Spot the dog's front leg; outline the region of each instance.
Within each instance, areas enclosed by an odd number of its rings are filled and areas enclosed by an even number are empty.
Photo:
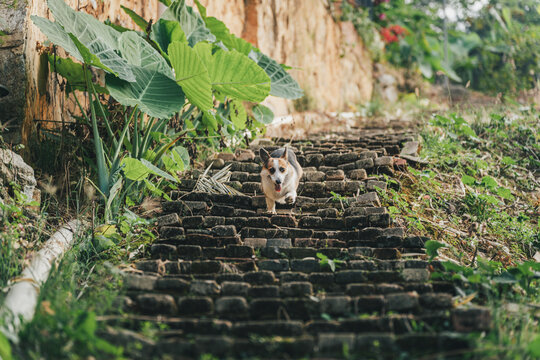
[[[267,211],[270,213],[274,214],[276,213],[275,206],[275,200],[272,199],[268,197],[265,197],[267,206]]]
[[[291,204],[295,203],[297,196],[296,190],[295,192],[294,190],[292,191],[286,195],[285,200],[285,201],[287,204]]]

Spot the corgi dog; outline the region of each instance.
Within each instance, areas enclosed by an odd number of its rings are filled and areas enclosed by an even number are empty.
[[[262,188],[265,195],[268,212],[275,214],[275,203],[286,204],[292,204],[296,201],[297,195],[297,190],[303,171],[297,160],[296,156],[292,150],[288,148],[281,148],[274,151],[270,154],[263,148],[261,148],[259,154],[262,161],[263,167],[260,174],[261,178]]]

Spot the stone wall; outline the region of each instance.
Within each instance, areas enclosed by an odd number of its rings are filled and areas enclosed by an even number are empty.
[[[351,106],[368,101],[373,90],[372,61],[360,38],[350,22],[335,22],[327,8],[327,0],[204,0],[200,1],[207,6],[208,14],[224,21],[234,34],[241,36],[259,47],[263,52],[283,63],[296,68],[290,71],[307,94],[303,102],[303,106],[313,110],[340,111],[348,110]],[[267,99],[278,116],[295,110],[292,103],[277,99]]]
[[[20,127],[20,121],[24,116],[25,88],[24,45],[26,17],[26,2],[22,0],[19,1],[11,0],[0,1],[0,85],[5,86],[9,92],[7,96],[0,98],[0,122],[2,127],[13,128],[13,133],[18,133],[17,129]]]

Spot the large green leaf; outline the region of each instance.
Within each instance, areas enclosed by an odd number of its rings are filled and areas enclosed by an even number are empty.
[[[206,8],[201,4],[199,0],[194,0],[195,3],[199,12],[199,13],[203,19],[204,20],[206,20],[207,14]]]
[[[232,34],[224,23],[214,17],[208,17],[204,19],[207,27],[215,36],[217,40],[222,42],[228,49],[234,49],[241,53],[245,55],[249,55],[254,48],[254,46],[245,40],[241,38],[239,38]]]
[[[57,22],[53,22],[47,19],[38,16],[32,15],[31,19],[36,26],[40,29],[43,34],[47,36],[48,40],[54,44],[61,47],[72,56],[78,60],[82,62],[84,61],[77,47],[67,32]]]
[[[122,161],[124,175],[129,179],[135,181],[139,181],[145,179],[150,174],[150,170],[139,160],[131,157],[125,157]]]
[[[252,110],[253,115],[257,121],[263,124],[271,124],[274,119],[274,115],[272,111],[272,110],[265,106],[260,104],[253,107]]]
[[[77,48],[83,59],[84,63],[92,66],[100,68],[110,73],[112,73],[118,76],[118,73],[108,67],[102,63],[98,57],[94,54],[83,44],[79,41],[77,37],[70,33],[69,36]]]
[[[111,48],[116,49],[118,46],[119,32],[113,28],[104,24],[91,15],[80,11],[76,11],[66,4],[64,0],[48,0],[47,4],[55,19],[66,31],[72,33],[78,37],[81,42],[85,43],[86,40],[80,39],[82,37],[90,41],[95,40],[91,36],[96,35]]]
[[[48,55],[49,63],[52,71],[57,73],[66,79],[67,83],[66,90],[67,94],[75,90],[86,91],[86,85],[83,66],[79,63],[75,62],[69,58],[63,58],[52,55]],[[108,93],[107,89],[97,84],[94,84],[94,89],[99,93]]]
[[[146,69],[141,67],[131,66],[136,79],[136,82],[127,82],[108,74],[106,80],[111,96],[123,105],[132,106],[138,105],[141,110],[150,116],[158,118],[166,118],[171,116],[180,110],[184,104],[185,100],[183,93],[181,89],[174,80],[161,73],[156,69]]]
[[[177,0],[171,4],[169,8],[164,12],[161,18],[167,20],[174,20],[178,21],[187,38],[189,45],[193,47],[197,42],[204,41],[214,42],[216,39],[214,35],[207,29],[201,15],[195,12],[193,8],[185,5],[185,0]]]
[[[174,80],[174,74],[164,58],[145,40],[134,31],[123,32],[119,40],[119,49],[123,58],[125,58],[129,64],[141,67],[145,69],[158,71],[170,78]]]
[[[211,85],[208,71],[205,65],[198,56],[196,51],[183,42],[175,42],[169,45],[168,52],[171,63],[175,71],[176,78],[190,102],[203,110],[208,110],[213,108],[212,93]]]
[[[186,36],[184,32],[177,21],[173,21],[169,20],[159,19],[152,27],[152,31],[150,35],[151,39],[158,45],[162,52],[166,53],[170,44],[174,42],[187,42]]]
[[[246,129],[246,126],[247,114],[245,108],[242,103],[243,102],[235,100],[230,102],[230,118],[236,130]]]
[[[148,26],[148,22],[142,17],[132,10],[123,6],[121,6],[122,10],[133,20],[136,25],[144,31],[145,31]]]
[[[135,81],[135,77],[126,61],[118,55],[115,51],[118,47],[118,40],[121,33],[109,26],[102,23],[90,15],[85,13],[76,11],[66,5],[63,0],[48,0],[48,5],[55,18],[56,22],[63,27],[66,32],[72,34],[100,60],[102,64],[109,68],[122,79],[128,81]],[[67,52],[71,50],[66,48]]]
[[[271,88],[270,95],[271,95],[288,99],[298,99],[304,95],[303,91],[298,84],[292,77],[291,75],[286,72],[280,64],[268,56],[259,52],[251,51],[249,57],[254,61],[267,73],[271,80]]]
[[[207,65],[212,85],[215,90],[235,99],[256,102],[261,102],[267,97],[270,91],[270,79],[263,70],[246,56],[234,50],[229,51],[219,50],[212,56],[212,61]]]
[[[169,174],[162,170],[157,167],[147,160],[143,158],[140,160],[143,165],[147,167],[149,171],[153,174],[164,178],[168,180],[173,182],[177,182],[177,180]]]
[[[53,22],[47,19],[35,16],[30,17],[35,25],[39,27],[40,29],[48,38],[52,42],[56,45],[63,47],[66,51],[78,60],[85,63],[102,69],[108,72],[114,73],[116,76],[117,73],[101,62],[100,58],[95,55],[71,33],[67,33],[63,27],[56,22]]]

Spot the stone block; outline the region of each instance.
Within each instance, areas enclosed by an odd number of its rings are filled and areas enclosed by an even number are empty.
[[[178,312],[182,315],[194,316],[195,315],[204,315],[212,313],[214,309],[214,305],[212,299],[209,297],[180,297],[178,300]]]
[[[352,301],[349,296],[327,296],[321,300],[321,311],[330,315],[337,316],[342,316],[351,313],[351,307]]]
[[[419,295],[415,292],[408,292],[406,293],[399,293],[389,294],[385,295],[387,306],[387,311],[409,311],[417,309],[419,304]]]
[[[142,313],[149,314],[160,314],[171,315],[175,314],[177,309],[174,299],[171,295],[163,294],[141,294],[136,297],[137,306]]]
[[[221,295],[224,296],[247,296],[248,292],[248,291],[251,286],[249,283],[243,282],[229,281],[225,281],[221,283]]]
[[[216,300],[215,305],[215,311],[220,315],[226,318],[235,318],[233,319],[245,318],[249,315],[249,307],[247,302],[244,297],[236,296],[225,296]]]
[[[281,295],[287,297],[302,297],[312,295],[313,291],[312,284],[309,282],[286,282],[281,287]]]
[[[220,287],[215,280],[192,280],[190,287],[190,293],[195,295],[206,296],[214,296],[220,294]]]

